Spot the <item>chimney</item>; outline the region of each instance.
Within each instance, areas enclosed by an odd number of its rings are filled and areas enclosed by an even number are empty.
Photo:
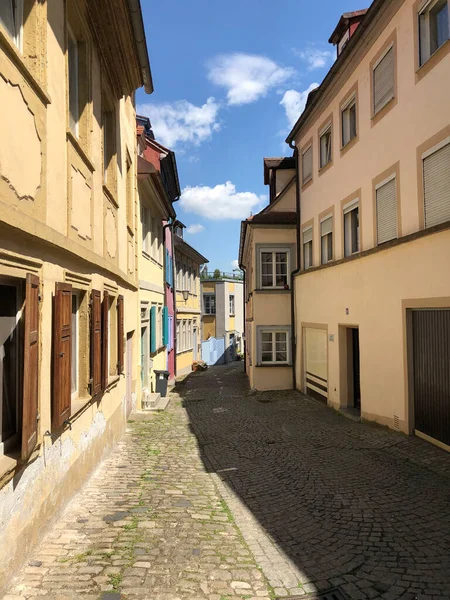
[[[328,42],[337,47],[337,56],[339,56],[363,19],[368,9],[363,9],[361,10],[344,13],[341,17]]]

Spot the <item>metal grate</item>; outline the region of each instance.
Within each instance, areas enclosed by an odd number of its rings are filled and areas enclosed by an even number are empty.
[[[347,600],[347,596],[339,589],[333,589],[323,592],[317,592],[300,596],[289,596],[276,599],[278,600]]]

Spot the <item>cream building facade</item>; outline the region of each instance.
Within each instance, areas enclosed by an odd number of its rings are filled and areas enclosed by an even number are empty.
[[[3,137],[0,152],[0,534],[0,588],[44,532],[48,522],[80,486],[125,429],[127,415],[135,403],[139,345],[136,260],[137,236],[135,89],[144,85],[148,94],[153,91],[139,2],[111,1],[3,0],[0,9],[0,128]]]
[[[184,224],[175,221],[173,241],[174,242],[176,301],[175,307],[176,313],[176,376],[180,376],[191,372],[193,362],[201,359],[201,302],[200,267],[209,261],[183,239]]]
[[[331,406],[410,434],[414,433],[450,449],[450,388],[447,370],[450,358],[450,124],[448,101],[450,86],[449,2],[445,1],[375,0],[366,12],[344,15],[331,39],[338,49],[338,58],[320,87],[310,95],[307,106],[286,141],[294,145],[298,159],[300,194],[301,272],[294,277],[296,350],[295,365],[298,389],[320,397]]]
[[[291,389],[293,385],[292,326],[292,272],[297,268],[296,201],[296,183],[295,162],[292,158],[269,158],[264,160],[264,181],[269,187],[270,204],[258,214],[251,217],[242,223],[240,240],[239,263],[245,274],[244,298],[245,302],[245,367],[251,388],[263,391],[268,390]]]

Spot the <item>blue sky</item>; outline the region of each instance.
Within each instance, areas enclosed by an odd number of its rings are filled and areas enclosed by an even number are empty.
[[[280,3],[264,0],[173,0],[169,2],[141,0],[155,90],[149,97],[140,89],[137,94],[137,110],[151,119],[156,138],[176,152],[182,197],[175,205],[178,217],[188,228],[184,238],[209,259],[209,269],[233,270],[232,262],[237,259],[241,219],[259,211],[267,204],[267,189],[263,182],[263,157],[291,155],[292,151],[283,141],[301,112],[308,91],[313,84],[321,82],[335,58],[335,49],[328,43],[328,39],[343,12],[364,8],[370,5],[350,0],[324,0],[317,2],[302,0],[285,0]]]

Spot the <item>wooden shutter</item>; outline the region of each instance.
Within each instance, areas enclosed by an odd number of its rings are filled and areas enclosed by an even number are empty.
[[[150,351],[153,355],[157,350],[157,318],[156,307],[152,306],[150,310]]]
[[[396,179],[394,178],[381,186],[376,191],[376,206],[377,228],[377,243],[382,244],[397,237],[397,208],[396,185]]]
[[[163,310],[163,345],[168,347],[169,343],[169,332],[168,307],[164,305]]]
[[[448,144],[427,157],[423,161],[425,227],[431,227],[440,223],[450,220],[450,144]]]
[[[37,443],[38,411],[38,391],[39,369],[39,278],[31,274],[27,274],[26,282],[24,332],[24,358],[23,367],[24,371],[23,386],[23,408],[22,431],[22,459],[27,459],[30,455]]]
[[[109,310],[109,292],[104,291],[103,299],[101,309],[101,329],[102,333],[101,354],[101,386],[103,391],[105,390],[108,384],[109,374],[108,356],[109,340],[108,314]]]
[[[53,313],[53,340],[52,349],[53,369],[52,386],[53,390],[52,397],[52,428],[56,429],[61,427],[66,419],[70,418],[71,398],[71,332],[72,310],[72,285],[64,283],[57,283],[55,291]]]
[[[102,370],[102,342],[101,295],[100,291],[92,290],[91,297],[91,338],[90,342],[91,354],[91,395],[95,396],[101,392],[102,388],[101,370]]]
[[[374,96],[373,101],[373,106],[374,114],[380,111],[395,94],[395,60],[394,47],[392,47],[386,54],[374,69],[373,74],[373,92]]]
[[[119,374],[123,373],[124,369],[124,298],[121,294],[117,300],[117,318],[118,340],[118,361],[117,365],[118,373]]]
[[[302,182],[304,183],[308,181],[312,176],[312,146],[303,153],[302,158]]]

